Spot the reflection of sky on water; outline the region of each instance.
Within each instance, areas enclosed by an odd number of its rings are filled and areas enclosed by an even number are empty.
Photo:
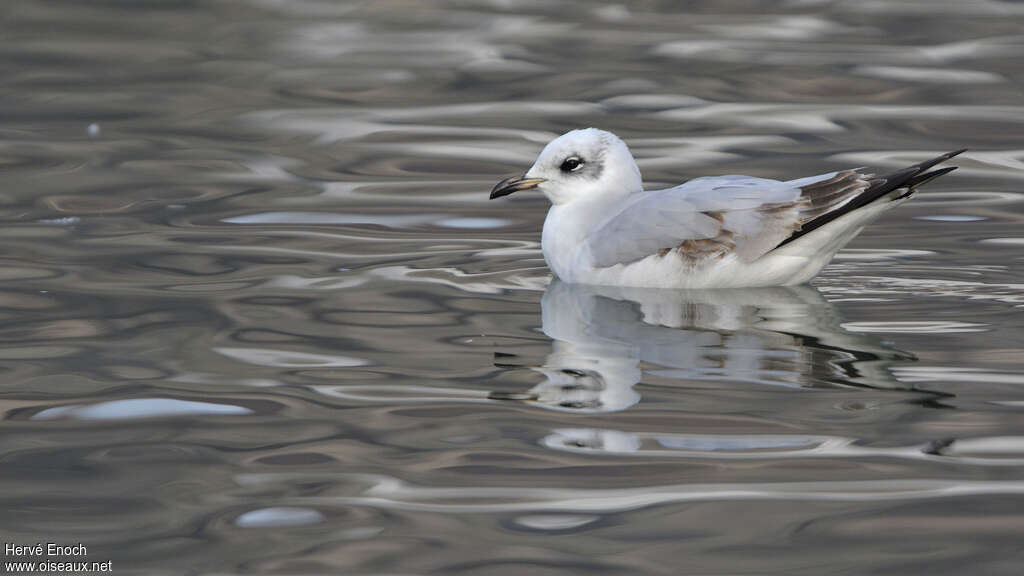
[[[51,420],[65,418],[81,420],[120,420],[140,418],[155,418],[210,415],[243,415],[252,413],[252,411],[240,406],[159,398],[118,400],[89,405],[70,405],[50,408],[33,415],[32,420]]]

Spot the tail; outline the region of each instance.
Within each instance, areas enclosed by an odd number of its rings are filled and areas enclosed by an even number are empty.
[[[915,192],[917,187],[956,169],[956,166],[927,171],[932,167],[962,153],[968,149],[960,149],[911,166],[907,168],[869,180],[869,185],[860,195],[835,210],[826,213],[805,224],[779,245],[784,245],[825,225],[832,221],[867,205],[896,191],[906,188],[906,191],[891,200],[895,200],[908,197]]]

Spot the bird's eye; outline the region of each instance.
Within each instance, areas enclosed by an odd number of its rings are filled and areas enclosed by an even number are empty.
[[[568,158],[564,160],[559,169],[564,172],[570,172],[578,170],[583,164],[583,161],[579,158],[574,156]]]

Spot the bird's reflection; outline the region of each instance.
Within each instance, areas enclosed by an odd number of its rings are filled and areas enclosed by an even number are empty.
[[[908,388],[893,377],[887,367],[892,361],[913,359],[911,355],[888,347],[870,335],[845,331],[837,310],[812,286],[702,291],[685,291],[576,285],[553,281],[542,299],[543,332],[553,339],[552,350],[543,365],[532,368],[546,377],[526,394],[492,393],[491,398],[523,400],[556,410],[590,412],[608,412],[626,409],[639,401],[641,395],[634,387],[642,379],[642,368],[652,375],[687,380],[741,382],[794,387],[833,387]]]

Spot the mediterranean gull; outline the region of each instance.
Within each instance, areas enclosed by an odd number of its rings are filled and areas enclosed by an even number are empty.
[[[810,280],[871,220],[906,201],[920,185],[956,168],[928,169],[964,151],[958,150],[880,177],[855,168],[787,181],[735,175],[698,178],[669,189],[644,191],[639,170],[626,144],[611,132],[590,128],[569,132],[549,142],[530,169],[521,175],[500,181],[489,194],[492,199],[535,187],[552,202],[543,227],[542,248],[546,262],[556,276],[568,283],[665,288],[722,288],[804,284]]]

